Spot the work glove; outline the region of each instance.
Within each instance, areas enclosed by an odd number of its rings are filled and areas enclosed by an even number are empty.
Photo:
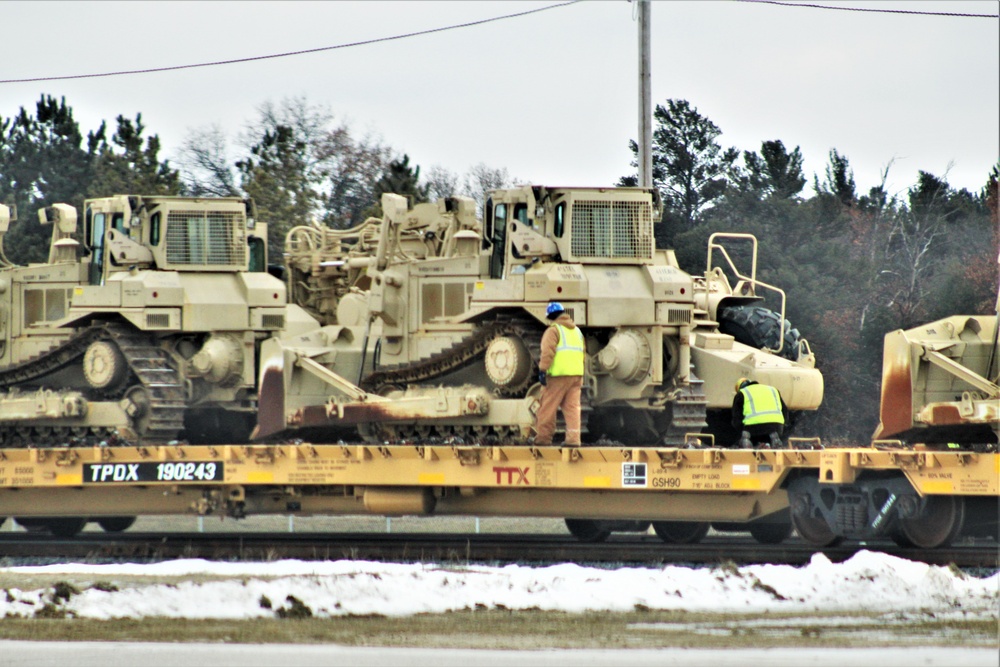
[[[544,371],[539,371],[538,377],[538,381],[542,386],[546,386],[547,380],[547,373]]]

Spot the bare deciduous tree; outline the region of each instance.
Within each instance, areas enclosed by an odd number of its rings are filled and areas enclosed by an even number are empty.
[[[234,171],[234,160],[230,159],[228,141],[225,133],[219,125],[215,124],[209,126],[192,130],[185,139],[178,154],[177,163],[181,173],[185,192],[195,196],[236,196],[240,194]]]
[[[477,211],[482,215],[486,192],[490,190],[509,187],[515,183],[505,167],[497,168],[492,168],[481,162],[471,167],[464,177],[463,182],[463,193],[477,201]]]
[[[376,137],[369,135],[358,137],[345,122],[336,123],[332,112],[326,106],[310,104],[305,97],[295,97],[276,102],[267,101],[257,108],[256,115],[232,138],[216,125],[190,131],[179,153],[178,162],[181,167],[186,191],[192,194],[217,195],[253,195],[263,209],[259,212],[273,227],[271,236],[276,250],[280,249],[280,241],[286,228],[314,220],[336,227],[349,227],[361,221],[374,200],[374,186],[395,156],[393,150]]]
[[[459,194],[459,177],[456,173],[438,165],[434,165],[425,172],[425,182],[427,186],[430,199],[434,200],[445,197],[449,197]]]

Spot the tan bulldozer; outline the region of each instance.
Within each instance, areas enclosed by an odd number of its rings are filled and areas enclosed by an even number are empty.
[[[73,206],[58,204],[39,210],[39,223],[52,228],[48,262],[20,266],[10,263],[0,250],[0,439],[7,446],[86,444],[116,437],[159,444],[181,438],[196,442],[245,442],[257,416],[257,353],[262,340],[281,331],[294,330],[298,321],[313,329],[317,324],[296,306],[289,319],[284,282],[266,272],[266,225],[255,220],[252,203],[241,199],[121,195],[86,200],[82,220]],[[0,205],[0,244],[17,212]]]
[[[537,393],[537,365],[547,303],[559,301],[584,331],[588,355],[583,396],[587,439],[663,445],[732,445],[736,438],[728,423],[736,379],[746,377],[777,386],[791,411],[815,410],[822,400],[823,382],[808,344],[784,319],[784,292],[757,279],[757,241],[749,235],[714,234],[709,242],[707,272],[693,276],[679,267],[673,251],[654,247],[654,223],[662,213],[656,191],[638,188],[560,188],[525,186],[488,192],[483,219],[477,219],[475,201],[461,196],[410,206],[401,195],[382,195],[383,216],[346,231],[307,225],[290,230],[285,246],[289,297],[324,325],[314,330],[264,342],[261,352],[261,408],[256,438],[297,437],[320,441],[347,438],[356,432],[373,441],[453,437],[469,442],[529,439]],[[738,266],[736,246],[749,266]]]

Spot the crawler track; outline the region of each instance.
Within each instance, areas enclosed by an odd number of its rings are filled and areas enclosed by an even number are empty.
[[[384,385],[405,385],[433,380],[450,372],[458,370],[480,358],[494,338],[505,335],[513,335],[523,339],[536,366],[540,355],[540,345],[536,342],[541,334],[541,328],[534,322],[521,318],[499,318],[476,329],[460,342],[427,358],[406,365],[384,366],[366,377],[360,386],[371,392]],[[507,389],[501,393],[506,396],[522,395],[528,387],[528,382],[520,386]]]
[[[161,348],[151,336],[137,332],[119,324],[102,324],[83,329],[34,358],[0,370],[0,388],[7,389],[27,385],[44,385],[47,377],[74,364],[79,365],[90,344],[102,340],[112,341],[124,357],[131,382],[123,384],[103,399],[129,396],[135,412],[134,421],[140,432],[138,439],[146,443],[164,443],[177,439],[184,426],[183,418],[186,405],[186,394],[182,378],[167,352]],[[110,436],[114,429],[101,427],[70,429],[50,426],[40,421],[12,427],[6,424],[0,426],[0,439],[7,447],[73,444],[90,445]],[[80,385],[80,390],[96,395],[102,392]]]
[[[385,561],[511,563],[550,564],[554,563],[633,564],[653,565],[674,564],[713,565],[727,562],[802,565],[820,551],[833,561],[844,561],[863,548],[930,564],[992,569],[1000,568],[1000,555],[996,543],[981,541],[976,544],[935,550],[903,549],[890,542],[845,545],[819,550],[795,538],[778,545],[762,545],[744,537],[711,537],[695,545],[670,545],[648,535],[616,535],[604,543],[582,543],[569,536],[522,534],[468,534],[262,533],[243,534],[197,533],[128,533],[113,535],[90,531],[69,539],[18,532],[0,534],[0,557],[13,558],[106,559],[140,561],[187,557],[227,560],[272,560],[280,557],[313,560],[351,559]]]

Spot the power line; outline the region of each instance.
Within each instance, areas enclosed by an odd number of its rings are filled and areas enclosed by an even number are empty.
[[[525,16],[578,3],[583,0],[570,0],[562,3],[511,14],[454,25],[374,39],[290,52],[191,64],[142,69],[86,74],[40,77],[17,79],[0,79],[0,84],[26,83],[108,77],[135,74],[144,74],[259,61],[315,53],[386,42],[481,25],[498,21]],[[809,3],[787,2],[776,0],[735,0],[740,2],[775,5],[779,6],[861,12],[971,18],[1000,18],[999,15],[958,13],[829,6]]]
[[[266,60],[321,52],[392,41],[481,25],[502,20],[521,17],[574,4],[582,0],[570,0],[562,3],[506,15],[459,24],[392,36],[317,48],[282,53],[210,62],[134,70],[128,70],[99,73],[0,80],[0,84],[23,83],[94,78],[162,72]]]
[[[784,2],[777,0],[737,0],[735,1],[756,4],[768,4],[789,7],[800,7],[818,9],[860,12],[897,14],[948,17],[977,18],[1000,18],[1000,15],[990,14],[977,14],[907,10],[831,6],[807,3],[789,2]]]

